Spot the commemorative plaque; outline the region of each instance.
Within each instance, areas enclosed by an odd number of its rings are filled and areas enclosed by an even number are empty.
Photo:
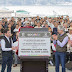
[[[49,33],[47,28],[22,28],[20,29],[19,38],[19,45],[18,56],[20,57],[21,61],[21,70],[19,71],[24,72],[48,72],[48,58],[51,54],[50,49],[50,31]]]

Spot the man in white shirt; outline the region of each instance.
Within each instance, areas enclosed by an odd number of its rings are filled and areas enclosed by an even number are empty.
[[[37,26],[33,27],[36,28],[42,28],[40,22],[37,22]]]
[[[6,64],[7,66],[7,72],[11,72],[12,63],[13,59],[13,54],[12,50],[14,50],[18,47],[13,47],[13,43],[11,37],[10,38],[10,33],[9,29],[5,29],[4,32],[5,34],[1,41],[1,45],[2,53],[2,67],[1,72],[5,72]]]
[[[19,26],[20,25],[16,24],[16,28],[12,31],[15,32],[19,31]]]
[[[50,22],[48,22],[48,26],[50,26],[53,31],[54,25],[52,23],[52,19],[50,17],[48,21]]]

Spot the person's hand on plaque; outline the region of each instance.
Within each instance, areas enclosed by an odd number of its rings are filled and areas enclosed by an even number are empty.
[[[15,50],[18,50],[18,46],[14,47],[17,49]]]
[[[12,46],[12,50],[15,50],[17,48],[13,47]]]

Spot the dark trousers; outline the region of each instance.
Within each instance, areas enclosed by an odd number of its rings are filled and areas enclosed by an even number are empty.
[[[55,66],[55,51],[53,54],[53,62]]]
[[[62,52],[56,52],[55,55],[55,62],[56,68],[56,72],[59,72],[59,65],[61,61],[62,68],[62,72],[66,72],[65,69],[65,61],[66,53]]]
[[[2,55],[2,67],[1,72],[5,72],[6,64],[7,66],[7,72],[11,72],[11,70],[13,58],[12,54],[8,54],[7,56]]]
[[[68,61],[72,61],[72,52],[68,53],[70,52],[66,52],[66,64]]]

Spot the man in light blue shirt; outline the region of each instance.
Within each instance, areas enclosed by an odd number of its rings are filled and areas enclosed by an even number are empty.
[[[56,72],[59,72],[59,64],[61,61],[62,68],[62,72],[66,72],[65,67],[65,62],[66,58],[64,57],[66,57],[67,45],[68,41],[68,37],[66,33],[65,34],[63,26],[59,25],[58,27],[58,31],[59,35],[57,36],[58,35],[53,35],[54,42],[53,40],[53,42],[56,46],[55,60],[56,70]]]

